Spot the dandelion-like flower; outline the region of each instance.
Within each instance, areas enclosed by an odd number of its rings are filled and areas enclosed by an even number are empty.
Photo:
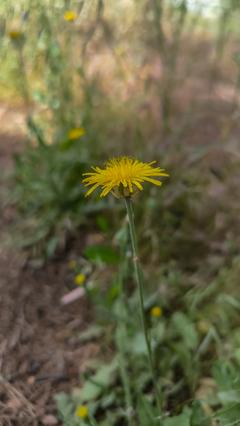
[[[66,10],[64,14],[64,19],[69,22],[72,22],[76,20],[77,18],[77,13],[73,10]]]
[[[84,419],[88,417],[89,411],[87,406],[85,405],[81,405],[77,407],[76,412],[76,416],[82,419]]]
[[[80,273],[78,274],[74,277],[74,281],[76,285],[81,286],[83,285],[86,279],[86,276],[84,274]]]
[[[94,172],[84,173],[85,179],[84,177],[83,182],[86,187],[91,186],[86,195],[87,196],[100,187],[102,191],[100,195],[102,198],[112,192],[116,195],[124,197],[129,197],[137,190],[143,190],[142,182],[149,182],[160,187],[163,183],[157,178],[164,176],[170,176],[164,170],[159,167],[153,167],[154,161],[149,163],[145,163],[129,157],[120,157],[118,158],[113,158],[107,162],[105,168],[96,167],[92,167],[93,171]]]
[[[157,318],[161,317],[163,312],[162,313],[162,308],[158,306],[154,306],[154,308],[153,306],[150,312],[151,316]]]
[[[22,32],[19,30],[10,30],[8,34],[10,38],[16,40],[14,39],[18,39],[22,37]]]
[[[85,135],[85,129],[82,127],[78,127],[80,128],[71,128],[73,129],[69,130],[68,135],[67,135],[69,140],[74,140],[78,139],[83,136]]]

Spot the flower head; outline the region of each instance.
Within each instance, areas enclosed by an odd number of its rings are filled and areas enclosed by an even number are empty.
[[[96,167],[92,167],[93,172],[83,174],[87,177],[83,179],[84,186],[91,186],[91,187],[86,194],[86,196],[90,195],[93,191],[99,187],[103,190],[99,196],[104,197],[111,191],[117,195],[128,197],[132,195],[136,189],[141,190],[143,189],[142,182],[149,182],[160,187],[163,183],[157,179],[160,177],[169,175],[164,170],[159,167],[153,167],[154,161],[149,163],[145,163],[129,157],[120,157],[109,160],[106,164],[105,168]]]
[[[13,29],[8,32],[8,34],[9,38],[13,41],[17,41],[23,38],[23,32],[19,29]]]
[[[86,279],[86,276],[84,274],[80,273],[78,274],[74,277],[74,280],[75,284],[79,286],[83,285]]]
[[[78,406],[75,413],[77,417],[82,418],[80,419],[84,419],[88,417],[88,415],[89,411],[87,406],[85,405],[82,405]]]
[[[74,140],[78,139],[84,135],[85,135],[85,129],[82,127],[78,127],[80,128],[73,128],[68,132],[68,136],[67,134],[69,140]]]
[[[77,13],[75,11],[71,10],[66,10],[64,14],[64,19],[69,22],[72,22],[76,20],[77,18]]]
[[[154,306],[154,308],[153,306],[150,312],[151,316],[157,318],[162,316],[162,308],[158,306]]]

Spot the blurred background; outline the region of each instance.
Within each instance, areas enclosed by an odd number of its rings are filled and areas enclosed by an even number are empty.
[[[2,342],[0,346],[0,365],[4,379],[0,395],[0,424],[85,425],[73,416],[77,398],[91,404],[99,426],[125,425],[121,410],[122,396],[113,377],[114,366],[105,375],[101,394],[82,395],[80,390],[86,378],[86,359],[96,358],[103,363],[114,358],[116,343],[111,336],[115,326],[114,317],[120,290],[120,281],[125,280],[133,305],[135,297],[128,258],[129,248],[123,204],[115,199],[84,198],[85,190],[81,184],[82,174],[93,165],[100,165],[113,156],[132,155],[142,161],[155,161],[171,175],[161,189],[149,187],[134,199],[141,257],[144,265],[147,297],[146,314],[156,305],[161,308],[156,330],[156,347],[162,362],[160,367],[165,392],[164,409],[174,417],[165,421],[163,426],[240,425],[239,381],[240,367],[239,229],[240,135],[240,0],[29,0],[0,0],[1,73],[0,78],[0,166],[0,220],[1,254],[0,267]],[[144,395],[149,392],[143,366],[141,339],[133,328],[129,345],[131,356],[140,360],[135,375],[142,378],[138,385]],[[81,395],[72,396],[72,391],[77,387]],[[152,426],[147,419],[141,426]],[[200,408],[196,400],[205,401]]]

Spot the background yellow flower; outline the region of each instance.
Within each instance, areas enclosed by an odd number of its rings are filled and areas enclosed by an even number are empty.
[[[72,128],[68,133],[68,139],[71,140],[75,140],[79,138],[84,135],[86,134],[84,133],[86,133],[84,128],[82,127],[78,128]]]
[[[9,38],[13,39],[14,40],[21,38],[23,34],[20,30],[10,30],[8,33]]]
[[[75,284],[80,286],[83,285],[86,279],[86,276],[84,274],[80,273],[76,275],[74,279]]]
[[[71,10],[66,10],[68,11],[65,11],[64,15],[64,19],[69,22],[72,22],[76,20],[77,18],[77,13],[75,11]]]
[[[161,317],[162,315],[162,308],[158,306],[153,306],[150,312],[150,313],[152,317]]]
[[[81,405],[77,407],[76,412],[76,416],[82,419],[84,419],[88,417],[88,415],[89,411],[87,406],[85,405]]]

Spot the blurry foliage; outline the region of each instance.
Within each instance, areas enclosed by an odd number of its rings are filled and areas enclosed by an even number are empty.
[[[204,242],[187,238],[196,220],[194,213],[194,180],[200,194],[199,173],[184,171],[184,163],[181,168],[174,157],[179,150],[184,132],[192,125],[198,97],[192,96],[184,107],[185,92],[180,92],[181,86],[191,80],[203,79],[205,85],[217,84],[220,61],[224,59],[225,48],[238,34],[236,22],[240,7],[238,2],[224,0],[215,6],[215,19],[207,17],[204,3],[194,4],[186,0],[177,1],[143,0],[136,2],[107,2],[103,0],[73,1],[54,0],[34,1],[21,0],[16,4],[11,1],[1,1],[1,58],[4,65],[1,75],[2,85],[15,89],[23,97],[28,113],[30,144],[25,153],[18,157],[16,168],[17,189],[15,201],[26,218],[31,218],[30,232],[34,233],[33,243],[51,240],[49,254],[54,253],[53,246],[57,247],[56,230],[76,227],[85,215],[80,186],[81,175],[86,163],[98,163],[112,155],[131,154],[137,150],[139,157],[159,160],[160,164],[169,165],[170,169],[178,167],[178,177],[171,179],[169,192],[175,192],[169,205],[170,209],[165,209],[159,221],[158,209],[163,210],[162,201],[149,200],[150,214],[146,214],[146,240],[152,224],[158,223],[158,227],[151,235],[152,249],[158,242],[158,234],[161,233],[160,258],[164,260],[170,257],[187,256],[189,251],[201,255],[206,248]],[[197,56],[210,21],[211,49],[204,49],[205,65],[200,64]],[[239,80],[238,52],[234,52],[231,71],[235,76],[236,89],[232,99],[237,109]],[[86,133],[79,141],[68,140],[68,132],[75,128],[84,128]],[[75,18],[68,22],[64,17],[65,10],[73,10]],[[179,243],[170,238],[173,231]],[[184,97],[179,111],[179,96]],[[226,126],[225,134],[231,130]]]
[[[86,167],[86,163],[84,160],[82,144],[86,144],[83,136],[74,140],[70,140],[67,136],[58,144],[47,145],[42,132],[40,128],[36,126],[34,122],[30,119],[29,126],[34,135],[37,140],[37,147],[30,146],[22,153],[16,157],[15,180],[16,184],[13,197],[17,200],[19,210],[25,219],[25,225],[23,224],[25,231],[21,239],[21,246],[26,247],[36,246],[35,247],[40,255],[42,249],[47,257],[52,256],[59,245],[63,248],[66,243],[68,235],[72,235],[77,227],[86,221],[86,215],[92,212],[96,212],[102,208],[104,204],[86,203],[84,200],[84,193],[83,188],[80,184],[80,178]]]
[[[162,421],[163,426],[198,426],[202,425],[209,426],[216,424],[226,426],[239,420],[239,374],[240,370],[239,343],[239,298],[234,296],[238,283],[239,259],[235,259],[232,265],[219,274],[211,283],[196,285],[193,278],[182,274],[174,265],[169,266],[169,271],[164,266],[158,276],[158,284],[146,282],[147,295],[145,308],[148,321],[151,326],[151,338],[160,385],[162,390],[164,413]],[[102,349],[105,355],[105,349],[112,345],[112,351],[124,341],[122,348],[127,365],[127,373],[131,380],[131,389],[134,409],[132,413],[133,425],[158,425],[151,389],[151,377],[146,368],[146,359],[147,353],[144,338],[138,327],[139,320],[138,315],[134,314],[137,310],[137,294],[129,288],[127,300],[113,299],[111,306],[107,304],[101,288],[97,287],[95,291],[99,292],[97,298],[90,284],[87,294],[91,299],[94,305],[109,310],[109,314],[99,311],[98,316],[99,325],[91,326],[83,335],[79,334],[79,341],[95,340],[104,335],[106,340]],[[105,360],[92,360],[87,363],[82,378],[83,387],[74,389],[71,395],[60,394],[56,396],[60,419],[65,423],[78,424],[74,413],[78,404],[87,404],[98,425],[110,426],[127,423],[128,413],[124,406],[124,395],[121,383],[121,368],[116,355],[107,364]],[[163,315],[159,318],[150,317],[151,306],[162,306]],[[128,270],[123,271],[121,265],[119,280],[123,274],[124,282],[128,274]],[[152,293],[153,286],[157,291]]]
[[[37,246],[40,242],[43,249],[46,244],[46,253],[50,256],[53,254],[59,242],[58,238],[61,227],[65,228],[72,232],[75,219],[75,226],[83,221],[83,194],[79,182],[79,175],[83,170],[83,165],[76,157],[75,153],[69,152],[63,156],[59,147],[53,146],[46,146],[36,149],[30,148],[23,154],[16,159],[16,181],[15,196],[18,201],[18,207],[20,211],[25,217],[27,234],[23,237],[22,244],[24,247]]]

